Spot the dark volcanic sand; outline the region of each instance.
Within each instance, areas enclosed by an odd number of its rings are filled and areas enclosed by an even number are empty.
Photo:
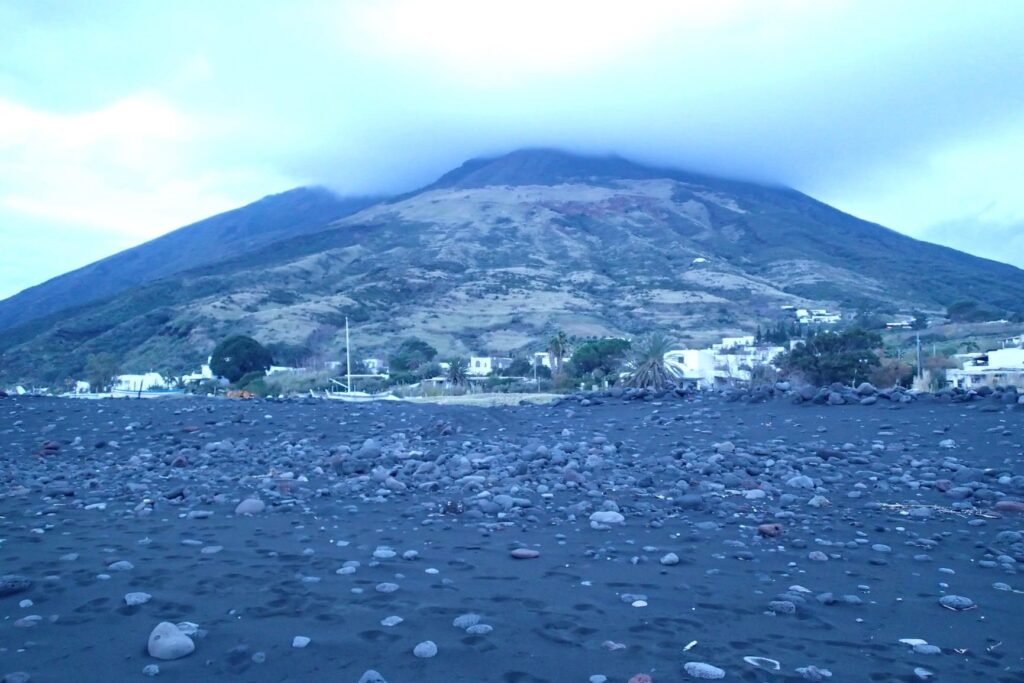
[[[490,408],[294,402],[0,400],[0,573],[27,577],[31,587],[0,597],[0,676],[23,670],[39,681],[145,681],[144,666],[157,664],[159,680],[356,681],[374,668],[390,683],[430,681],[587,682],[596,674],[618,683],[645,672],[656,682],[691,680],[682,665],[692,660],[724,668],[726,681],[799,681],[815,677],[808,665],[832,671],[831,681],[999,681],[1024,681],[1023,512],[997,510],[997,501],[1024,500],[1024,411],[995,403],[844,406],[745,405],[702,398],[649,403]],[[149,633],[161,621],[196,623],[195,653],[164,662],[147,655]],[[592,511],[618,507],[626,522],[607,530],[590,528]],[[471,635],[451,622],[463,613],[477,613],[494,631]],[[234,514],[238,501],[257,494],[267,509],[250,517]],[[947,594],[966,596],[977,606],[956,612],[938,603]],[[768,672],[743,661],[746,655],[776,659],[782,671]],[[918,638],[941,649],[936,655],[916,652],[900,638]],[[429,639],[439,647],[436,658],[416,658],[412,648]],[[152,594],[150,602],[129,608],[123,597],[134,590]],[[756,531],[764,522],[781,524],[781,535],[765,538]],[[536,559],[512,559],[517,546],[540,551]],[[379,545],[397,551],[391,559],[373,559]],[[350,575],[336,572],[352,559],[361,565]],[[306,648],[292,647],[295,635],[312,639]],[[658,560],[669,552],[681,561],[667,567]],[[393,627],[379,623],[392,614],[405,620]],[[831,503],[819,508],[807,504],[817,494]],[[380,446],[359,452],[368,437]],[[123,559],[132,569],[107,569]]]

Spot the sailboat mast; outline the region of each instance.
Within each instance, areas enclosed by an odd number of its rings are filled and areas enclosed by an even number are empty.
[[[351,375],[350,341],[348,317],[346,316],[345,320],[346,342],[346,357],[347,391],[352,392]]]

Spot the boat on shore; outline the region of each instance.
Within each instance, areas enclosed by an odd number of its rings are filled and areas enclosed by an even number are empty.
[[[166,398],[183,397],[186,395],[184,389],[165,389],[153,388],[144,390],[140,389],[114,388],[109,395],[114,398],[142,398],[147,399]]]

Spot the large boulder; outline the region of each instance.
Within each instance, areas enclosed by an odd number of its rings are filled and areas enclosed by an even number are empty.
[[[179,629],[175,624],[168,622],[161,622],[154,628],[149,637],[148,644],[148,652],[150,656],[163,660],[174,660],[189,656],[196,648],[191,638]]]

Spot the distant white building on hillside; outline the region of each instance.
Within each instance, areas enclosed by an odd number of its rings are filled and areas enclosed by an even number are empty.
[[[947,370],[946,378],[948,386],[967,390],[977,388],[981,386],[1012,385],[1024,388],[1024,348],[1004,348],[981,353],[959,354],[953,357],[961,363],[961,368]]]
[[[497,357],[485,356],[483,357],[471,356],[467,370],[467,374],[473,376],[485,376],[489,375],[494,371],[507,368],[512,363],[512,359],[507,357]]]
[[[540,351],[532,353],[532,365],[534,366],[547,368],[553,371],[554,369],[552,365],[553,354],[546,352]],[[571,357],[568,356],[561,359],[561,365],[563,366],[570,361]]]
[[[831,312],[826,309],[818,309],[796,308],[795,313],[797,320],[800,324],[835,324],[840,322],[842,318],[840,313]]]
[[[780,346],[756,346],[754,336],[726,338],[706,349],[685,349],[668,351],[664,358],[668,369],[680,379],[693,382],[701,389],[708,389],[738,383],[749,383],[752,379],[755,368],[769,365],[779,355],[787,350]]]

